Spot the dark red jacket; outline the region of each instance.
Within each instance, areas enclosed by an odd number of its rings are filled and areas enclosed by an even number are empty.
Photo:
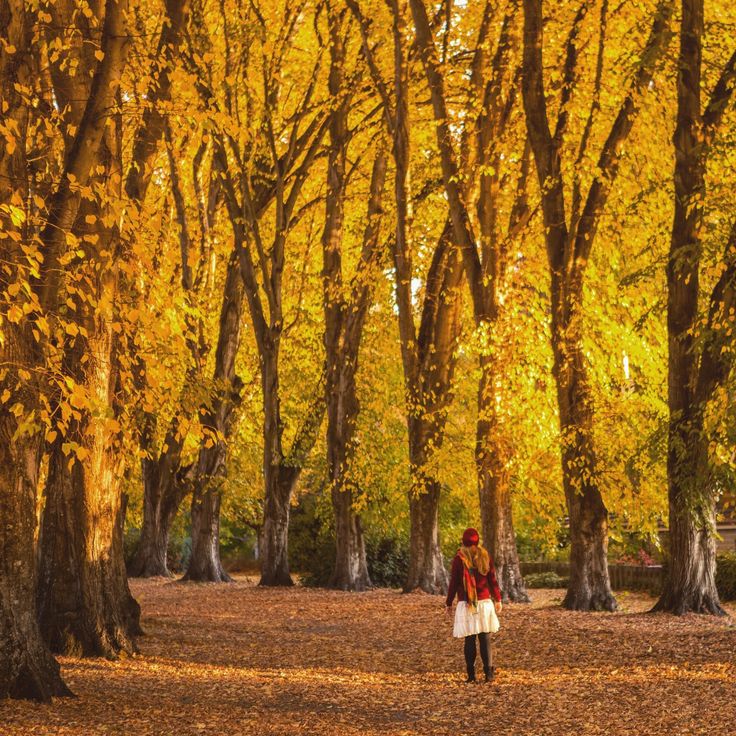
[[[474,572],[476,580],[476,587],[478,600],[483,600],[492,597],[494,601],[499,602],[502,596],[495,573],[493,561],[491,558],[489,572],[485,575],[481,575],[476,569]],[[446,601],[446,605],[450,607],[457,593],[458,601],[467,601],[466,595],[463,583],[463,562],[459,554],[456,554],[452,564],[450,582]]]

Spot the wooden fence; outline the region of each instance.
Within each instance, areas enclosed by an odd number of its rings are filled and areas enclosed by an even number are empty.
[[[608,566],[612,590],[645,590],[657,592],[661,589],[664,574],[662,565],[645,567],[633,565],[613,564]],[[531,574],[547,572],[554,572],[561,577],[569,577],[570,564],[566,562],[521,562],[521,571],[524,576]]]

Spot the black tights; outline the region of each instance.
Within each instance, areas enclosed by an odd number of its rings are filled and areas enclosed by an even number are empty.
[[[475,679],[475,663],[477,654],[476,650],[476,635],[471,635],[465,637],[464,644],[464,650],[468,679]],[[477,635],[480,642],[480,651],[484,672],[486,675],[490,674],[491,660],[490,642],[488,633],[481,633]]]

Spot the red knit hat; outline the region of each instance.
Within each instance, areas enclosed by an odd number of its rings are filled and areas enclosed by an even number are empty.
[[[479,541],[479,534],[477,530],[473,528],[467,528],[463,534],[462,541],[463,545],[468,547],[470,546],[477,545]]]

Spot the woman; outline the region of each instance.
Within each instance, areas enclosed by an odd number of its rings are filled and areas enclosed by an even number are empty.
[[[495,667],[491,666],[489,634],[497,632],[500,627],[496,611],[500,613],[502,609],[501,594],[495,574],[493,563],[487,550],[480,545],[478,532],[473,528],[467,528],[463,534],[461,547],[453,560],[449,587],[446,603],[446,612],[450,616],[454,598],[457,593],[458,601],[455,615],[453,637],[465,639],[464,649],[467,672],[467,682],[475,682],[476,635],[480,643],[480,650],[486,682],[492,681],[495,673]]]

